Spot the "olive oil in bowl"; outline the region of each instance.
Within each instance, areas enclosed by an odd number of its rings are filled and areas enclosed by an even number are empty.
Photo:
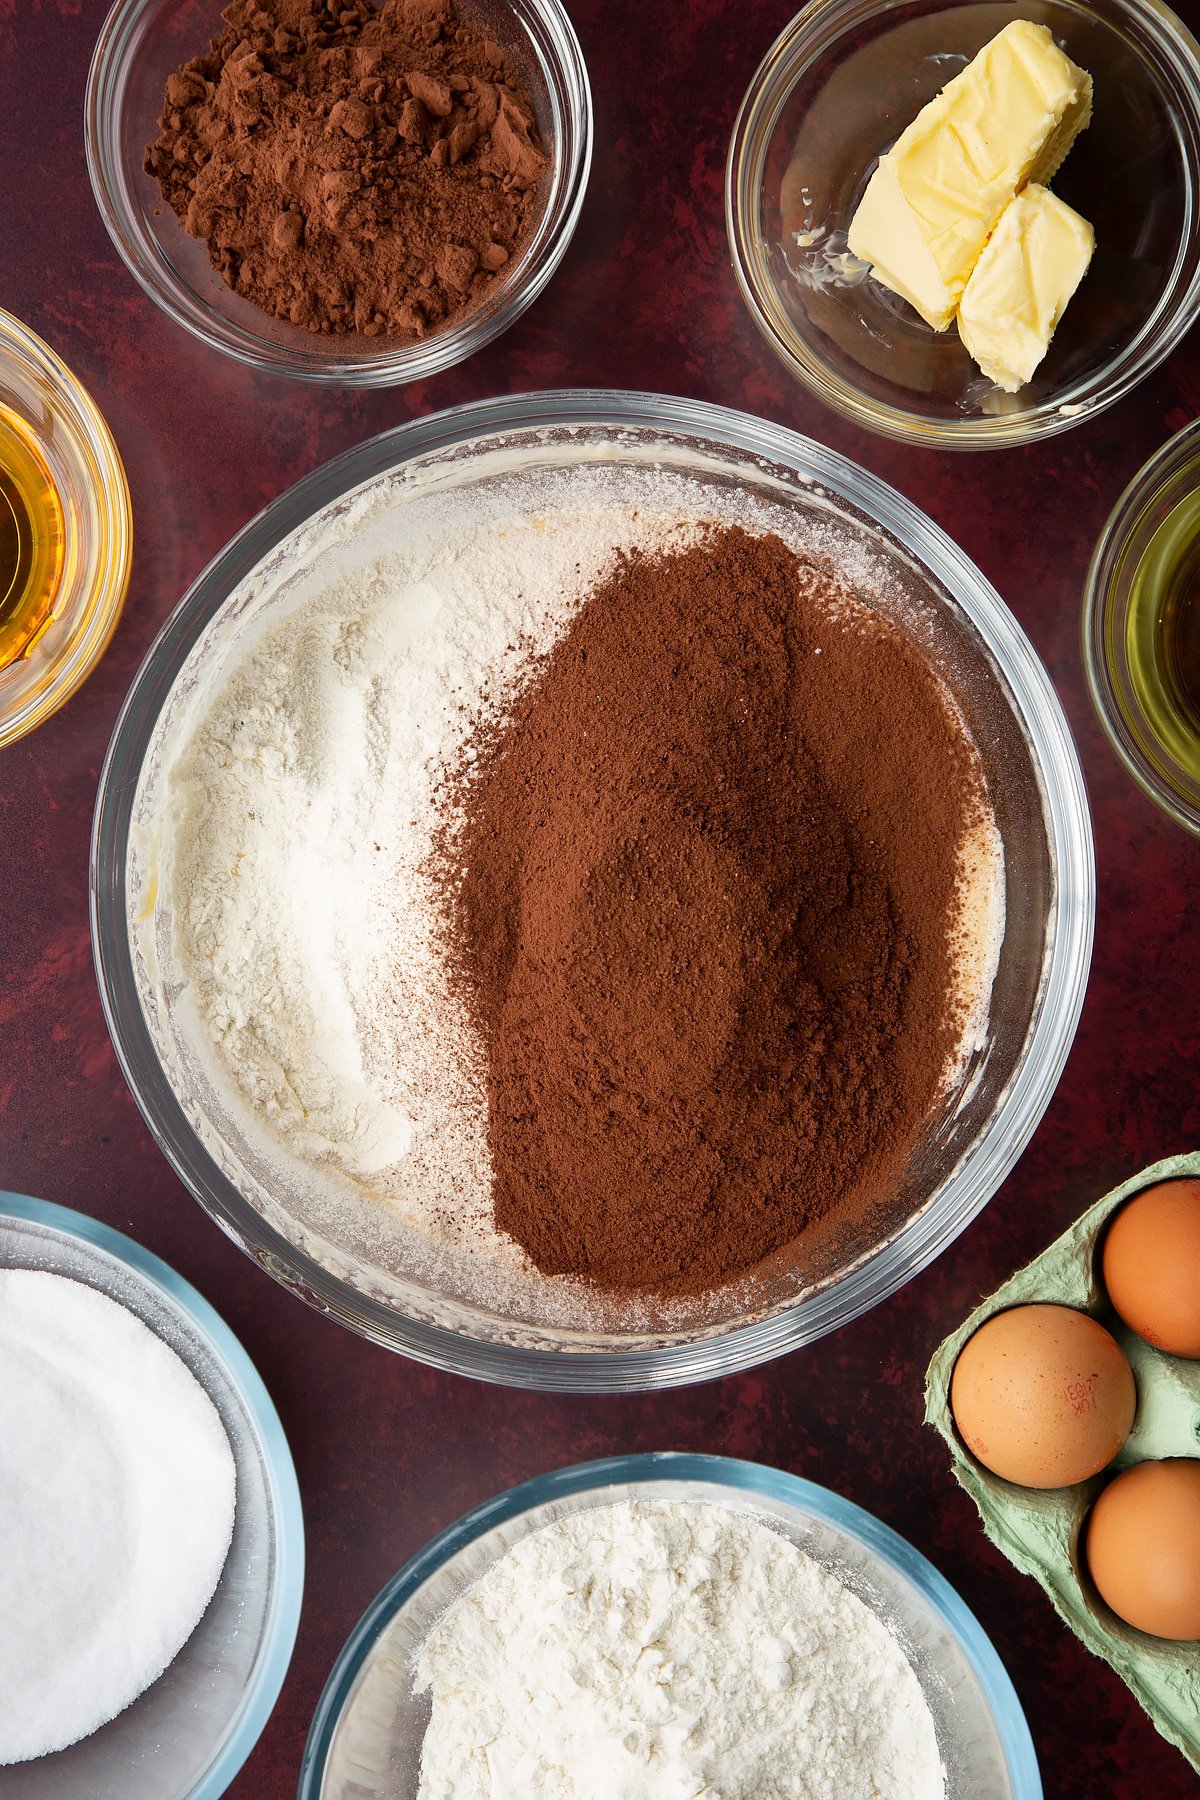
[[[1125,651],[1133,690],[1155,743],[1200,782],[1200,494],[1198,490],[1177,503],[1155,533],[1133,572],[1125,628]]]
[[[1094,704],[1116,752],[1142,788],[1176,820],[1200,835],[1200,424],[1198,420],[1171,439],[1141,470],[1118,501],[1098,543],[1087,578],[1083,616],[1083,652]]]

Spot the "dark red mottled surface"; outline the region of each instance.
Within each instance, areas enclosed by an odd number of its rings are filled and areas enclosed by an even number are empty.
[[[1104,1190],[1159,1155],[1200,1146],[1200,846],[1145,801],[1116,764],[1089,709],[1078,652],[1078,600],[1089,551],[1120,489],[1150,452],[1200,410],[1200,338],[1195,337],[1120,407],[1041,448],[972,457],[919,452],[856,433],[793,388],[746,318],[726,259],[721,180],[729,130],[752,69],[791,13],[793,0],[567,0],[593,74],[598,152],[580,230],[548,293],[498,344],[434,382],[371,396],[328,393],[252,375],[195,345],[142,295],[113,251],[90,198],[79,121],[87,66],[103,0],[0,0],[0,302],[44,336],[88,385],[110,421],[129,470],[136,520],[136,567],[125,615],[104,663],[64,711],[0,758],[0,1184],[79,1208],[129,1232],[176,1266],[220,1309],[256,1361],[279,1407],[298,1466],[307,1523],[309,1575],[296,1656],[275,1714],[231,1793],[239,1800],[283,1800],[294,1792],[306,1727],[331,1662],[362,1608],[401,1561],[466,1508],[513,1482],[573,1460],[621,1451],[685,1447],[760,1459],[814,1479],[873,1509],[937,1563],[989,1630],[1024,1702],[1052,1800],[1166,1800],[1198,1791],[1184,1760],[1158,1736],[1119,1680],[1061,1627],[1041,1593],[986,1543],[937,1439],[920,1425],[922,1370],[935,1343],[972,1305]],[[817,1345],[748,1375],[677,1393],[618,1399],[543,1398],[474,1385],[403,1362],[323,1321],[253,1268],[211,1225],[165,1166],[127,1093],[106,1036],[92,972],[86,905],[89,824],[100,763],[125,688],[160,624],[197,571],[262,504],[335,452],[406,417],[489,394],[569,384],[657,388],[740,406],[822,438],[895,484],[959,539],[1014,608],[1048,665],[1078,739],[1095,816],[1099,885],[1096,955],[1082,1024],[1062,1082],[1031,1148],[981,1218],[942,1258],[890,1302]]]

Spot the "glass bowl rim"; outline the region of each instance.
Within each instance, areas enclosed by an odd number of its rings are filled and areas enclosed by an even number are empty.
[[[724,170],[726,231],[735,278],[745,306],[763,338],[797,380],[838,415],[873,433],[920,447],[971,451],[997,449],[1037,442],[1070,429],[1120,401],[1168,356],[1200,315],[1200,258],[1185,291],[1174,295],[1169,287],[1131,341],[1113,360],[1127,364],[1116,382],[1107,374],[1078,382],[1052,403],[988,419],[930,420],[907,408],[864,396],[849,382],[834,374],[795,333],[784,337],[771,316],[770,283],[760,277],[755,253],[762,168],[769,141],[795,82],[818,51],[831,49],[851,29],[896,9],[896,0],[809,0],[772,43],[752,77],[734,123]],[[1177,285],[1181,264],[1200,227],[1200,44],[1179,16],[1159,0],[1110,0],[1114,7],[1137,21],[1171,65],[1190,102],[1190,126],[1196,163],[1187,165],[1184,218],[1170,281]],[[947,11],[963,0],[940,0]],[[751,142],[758,147],[752,162],[747,156]],[[1064,0],[1081,11],[1080,0]]]
[[[1117,562],[1146,509],[1158,499],[1171,483],[1191,467],[1195,488],[1200,489],[1200,417],[1188,423],[1165,442],[1142,465],[1121,492],[1100,533],[1085,577],[1080,631],[1083,666],[1093,706],[1109,744],[1127,773],[1155,805],[1191,833],[1200,835],[1200,809],[1166,787],[1163,778],[1136,744],[1115,701],[1105,648],[1107,629],[1119,601],[1113,585]]]
[[[0,307],[0,364],[18,365],[50,384],[56,414],[65,426],[70,455],[81,486],[87,489],[101,523],[103,561],[97,562],[98,546],[91,545],[87,567],[78,577],[87,595],[99,589],[103,595],[84,631],[67,650],[46,685],[23,702],[16,711],[0,717],[0,749],[21,739],[65,705],[96,667],[113,636],[125,602],[132,571],[133,539],[132,503],[123,462],[111,428],[90,393],[54,349],[35,331],[12,313]],[[86,463],[93,465],[96,480],[88,481]]]
[[[425,340],[350,360],[333,353],[303,356],[258,337],[247,326],[217,319],[189,282],[178,276],[166,279],[157,261],[144,250],[139,229],[125,200],[120,151],[115,143],[124,97],[123,77],[139,21],[163,0],[115,0],[101,28],[90,63],[83,108],[86,161],[94,199],[114,247],[139,286],[171,320],[199,342],[253,369],[313,384],[365,390],[426,380],[460,363],[501,335],[542,293],[562,261],[578,223],[588,185],[594,142],[594,110],[587,68],[580,42],[561,0],[520,0],[545,30],[553,48],[555,71],[565,93],[565,154],[560,161],[549,226],[537,257],[525,264],[516,282],[501,290],[494,306],[476,310]]]
[[[298,1800],[318,1800],[334,1735],[355,1682],[381,1634],[411,1597],[450,1559],[496,1527],[552,1501],[568,1499],[616,1486],[663,1481],[704,1483],[781,1502],[851,1536],[918,1592],[939,1616],[977,1680],[995,1724],[1012,1784],[1013,1800],[1041,1800],[1043,1790],[1029,1725],[1010,1677],[984,1628],[953,1586],[915,1546],[876,1515],[822,1485],[765,1464],[707,1453],[649,1452],[617,1455],[563,1467],[520,1482],[467,1511],[409,1558],[369,1604],[344,1643],[327,1678],[311,1722],[302,1760]]]
[[[152,1134],[184,1185],[231,1239],[300,1297],[377,1343],[451,1372],[547,1391],[636,1391],[715,1378],[778,1356],[857,1317],[925,1268],[977,1215],[1020,1155],[1053,1094],[1078,1023],[1090,959],[1094,920],[1095,869],[1088,805],[1077,754],[1050,679],[1007,605],[951,538],[897,491],[833,450],[776,424],[706,402],[617,390],[553,390],[473,402],[401,424],[341,453],[278,496],[233,537],[201,573],[158,633],[128,691],[101,770],[92,832],[90,902],[93,953],[105,1017],[121,1068]],[[496,435],[566,425],[688,435],[814,481],[896,539],[956,595],[1000,665],[1035,745],[1054,880],[1040,1001],[1027,1032],[1024,1052],[969,1168],[948,1178],[940,1209],[929,1205],[861,1265],[804,1300],[727,1331],[661,1347],[606,1350],[507,1344],[412,1318],[343,1282],[272,1229],[212,1163],[161,1076],[136,991],[126,923],[125,886],[129,815],[141,764],[163,701],[205,625],[236,586],[282,539],[319,508],[400,463]],[[144,1090],[158,1080],[166,1123]]]
[[[0,1217],[22,1220],[102,1251],[130,1269],[194,1325],[237,1390],[261,1445],[278,1551],[270,1619],[262,1650],[233,1726],[208,1767],[180,1800],[220,1800],[258,1742],[275,1706],[289,1668],[298,1631],[305,1571],[305,1534],[299,1486],[291,1453],[277,1410],[254,1363],[227,1323],[209,1302],[166,1262],[125,1234],[79,1211],[31,1196],[0,1189]]]

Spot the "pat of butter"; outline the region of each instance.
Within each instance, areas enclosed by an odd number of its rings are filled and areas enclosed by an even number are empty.
[[[1057,323],[1088,268],[1096,244],[1092,225],[1043,186],[1031,184],[1008,205],[974,268],[960,301],[958,323],[963,344],[986,376],[1011,394],[1027,383],[1044,356]]]
[[[1008,25],[922,110],[878,163],[851,223],[848,237],[850,252],[872,264],[875,277],[906,300],[938,331],[948,328],[961,293],[999,217],[1016,192],[1029,181],[1048,182],[1091,115],[1092,81],[1055,44],[1047,27],[1016,19]]]

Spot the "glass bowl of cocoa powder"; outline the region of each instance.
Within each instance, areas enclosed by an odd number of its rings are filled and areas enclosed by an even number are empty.
[[[127,267],[154,301],[197,339],[254,367],[287,376],[345,386],[386,386],[424,379],[464,359],[504,331],[540,294],[566,250],[578,219],[590,166],[593,110],[582,52],[560,0],[358,0],[345,8],[235,0],[222,11],[217,0],[118,0],[101,30],[91,68],[84,114],[89,172],[100,213]]]
[[[1047,675],[1003,602],[953,542],[900,495],[824,446],[725,408],[643,394],[563,392],[482,402],[402,426],[335,459],[264,510],[201,576],[161,633],[127,699],[101,779],[92,855],[93,935],[101,991],[116,1050],[148,1124],[189,1191],[260,1266],[318,1308],[386,1346],[437,1366],[514,1385],[592,1392],[688,1383],[766,1360],[852,1320],[929,1264],[986,1204],[1025,1146],[1056,1086],[1082,1005],[1092,938],[1095,868],[1077,753]]]

